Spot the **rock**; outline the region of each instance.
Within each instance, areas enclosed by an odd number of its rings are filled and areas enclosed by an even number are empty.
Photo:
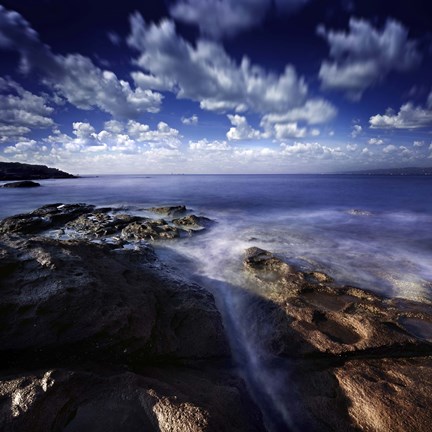
[[[105,361],[135,363],[147,358],[208,358],[230,356],[219,313],[216,309],[212,295],[197,285],[186,283],[171,276],[168,269],[164,269],[151,251],[113,250],[108,246],[80,240],[61,241],[42,237],[24,238],[13,236],[2,236],[0,243],[0,340],[1,362],[11,364],[30,359],[35,363],[49,359],[101,359]]]
[[[85,372],[64,369],[44,370],[17,376],[3,377],[0,387],[0,427],[3,432],[21,431],[43,432],[49,430],[61,430],[67,432],[91,431],[96,432],[128,432],[141,431],[182,432],[186,430],[191,432],[246,431],[256,432],[265,430],[259,414],[248,398],[241,382],[228,374],[217,370],[211,373],[187,368],[166,366],[157,368],[146,368],[140,373],[107,371],[103,373]]]
[[[108,213],[110,209],[105,209],[102,211],[98,209],[95,212],[83,214],[76,219],[66,224],[65,228],[73,229],[84,236],[89,236],[100,237],[118,233],[125,227],[130,224],[145,219],[138,217],[125,214],[120,214],[113,216]]]
[[[269,252],[258,248],[246,250],[244,262],[250,281],[260,294],[252,297],[242,310],[245,322],[254,322],[255,339],[264,349],[286,364],[290,374],[283,387],[291,389],[285,398],[296,402],[289,409],[298,420],[300,429],[338,431],[358,430],[403,431],[407,430],[426,431],[431,423],[431,414],[428,408],[432,401],[432,306],[402,299],[388,299],[359,288],[331,284],[331,278],[320,272],[305,273],[284,262]]]
[[[154,207],[148,209],[149,211],[160,214],[173,217],[183,215],[187,210],[185,206],[184,205],[180,205],[178,206]]]
[[[25,234],[34,233],[38,233],[44,230],[52,229],[60,226],[82,215],[83,214],[91,212],[94,208],[94,206],[83,204],[65,204],[57,203],[55,204],[50,204],[42,207],[29,213],[21,214],[6,218],[0,221],[0,234],[7,233],[20,233]]]
[[[202,216],[191,215],[186,216],[181,218],[177,218],[172,220],[173,224],[190,229],[202,229],[211,225],[214,222],[210,219]]]
[[[173,239],[179,237],[180,232],[177,228],[173,226],[168,224],[165,220],[161,219],[162,220],[147,220],[144,222],[134,222],[129,224],[122,230],[121,235],[123,239],[130,240],[144,240],[169,239]]]
[[[41,186],[40,183],[35,182],[31,181],[19,181],[17,182],[7,183],[2,186],[4,188],[28,188],[39,187]]]

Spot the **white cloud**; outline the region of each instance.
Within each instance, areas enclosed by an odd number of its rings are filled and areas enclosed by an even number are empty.
[[[357,150],[358,146],[357,144],[347,144],[346,149],[347,147],[347,150],[352,152],[356,150]]]
[[[201,139],[203,140],[195,141],[190,141],[189,144],[189,149],[197,151],[227,151],[232,149],[226,141],[219,141],[217,140],[213,141],[209,141],[206,139]]]
[[[298,127],[297,123],[287,123],[283,124],[278,124],[274,125],[275,135],[276,139],[283,140],[287,138],[302,138],[306,136],[307,132],[307,128],[302,128]]]
[[[319,75],[324,88],[345,91],[350,98],[359,99],[365,90],[383,79],[392,71],[405,72],[415,67],[420,63],[421,57],[417,49],[416,42],[408,39],[408,30],[397,21],[389,19],[382,29],[376,29],[367,20],[351,18],[349,22],[349,32],[327,30],[322,26],[318,26],[317,33],[327,41],[330,47],[330,56],[333,60],[326,60],[321,64]]]
[[[390,108],[385,115],[378,114],[369,118],[370,128],[377,129],[414,129],[432,126],[432,109],[423,108],[418,106],[414,106],[411,102],[402,105],[398,113],[396,115]]]
[[[319,136],[321,132],[320,131],[319,129],[313,129],[310,131],[310,135],[314,137],[315,137]]]
[[[37,149],[37,142],[34,140],[24,140],[26,141],[21,141],[12,146],[9,146],[4,149],[4,153],[7,154],[13,153],[18,154],[18,153],[25,154],[28,152],[32,151]]]
[[[352,129],[351,136],[352,138],[356,138],[357,136],[361,134],[363,129],[361,125],[355,124]]]
[[[145,112],[155,112],[159,110],[162,99],[162,95],[147,89],[138,88],[134,90],[127,81],[121,80],[111,71],[99,69],[89,58],[77,54],[61,55],[54,54],[49,47],[41,42],[37,33],[23,17],[16,12],[11,12],[0,6],[0,47],[18,52],[20,56],[20,67],[23,72],[34,70],[42,74],[44,82],[65,98],[72,104],[81,109],[90,109],[96,107],[115,116],[126,118]]]
[[[33,129],[41,129],[53,126],[54,122],[51,116],[53,112],[53,108],[48,105],[45,97],[36,95],[24,89],[21,85],[10,79],[5,79],[0,77],[0,135],[15,139],[28,133]]]
[[[385,153],[389,153],[394,152],[398,149],[397,148],[395,145],[387,145],[387,146],[383,148],[383,152]]]
[[[265,137],[267,135],[251,127],[247,121],[246,117],[238,115],[227,115],[233,127],[230,128],[226,135],[229,140],[257,140]]]
[[[306,4],[310,0],[178,0],[171,8],[170,12],[173,17],[178,20],[190,24],[194,24],[200,28],[201,33],[214,38],[228,37],[233,36],[241,32],[257,25],[262,21],[272,5],[276,6],[279,12],[290,13]]]
[[[326,123],[333,119],[337,115],[337,110],[332,104],[325,100],[321,99],[310,99],[302,106],[294,108],[283,113],[274,113],[266,114],[263,118],[261,124],[263,126],[274,123],[298,122],[303,121],[312,125]]]
[[[373,145],[380,145],[384,144],[384,140],[382,139],[376,138],[372,138],[368,140],[368,144]]]
[[[197,125],[199,120],[197,115],[193,115],[190,117],[182,117],[181,120],[183,124],[188,125]]]
[[[323,145],[319,143],[307,143],[297,142],[291,145],[283,143],[281,145],[282,150],[282,154],[296,156],[304,158],[325,159],[343,156],[344,154],[339,147],[331,147]]]
[[[307,87],[303,79],[298,77],[293,66],[287,65],[283,73],[279,75],[265,70],[259,66],[251,64],[248,58],[244,57],[239,64],[230,57],[221,45],[211,41],[199,39],[194,46],[177,34],[173,22],[164,19],[160,24],[146,24],[141,15],[137,13],[131,16],[131,33],[128,39],[129,45],[139,51],[140,55],[136,62],[146,72],[145,77],[151,77],[146,80],[144,88],[148,89],[152,80],[170,90],[175,92],[178,98],[185,98],[200,102],[201,109],[217,111],[232,111],[243,112],[247,110],[264,113],[273,112],[283,112],[303,105],[307,95]],[[135,81],[138,85],[140,81],[135,75]]]
[[[413,144],[414,147],[420,147],[424,146],[425,142],[423,141],[417,141],[419,140],[413,142]]]

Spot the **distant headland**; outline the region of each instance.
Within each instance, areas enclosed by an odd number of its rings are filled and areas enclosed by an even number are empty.
[[[0,181],[23,180],[31,180],[54,179],[77,178],[75,176],[55,168],[51,168],[43,165],[36,165],[11,162],[0,162]]]

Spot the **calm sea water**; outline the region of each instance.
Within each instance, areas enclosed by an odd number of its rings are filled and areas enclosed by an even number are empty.
[[[183,203],[197,213],[215,219],[218,223],[210,232],[191,238],[160,244],[161,257],[174,263],[184,259],[202,276],[234,281],[239,273],[244,249],[253,245],[272,251],[304,269],[319,269],[331,274],[339,282],[357,285],[390,295],[427,300],[432,300],[431,286],[432,276],[432,177],[414,177],[305,175],[227,175],[221,176],[163,175],[157,176],[105,176],[64,180],[41,180],[42,187],[35,189],[0,189],[0,218],[33,209],[41,205],[54,202],[70,203],[82,202],[105,206],[122,206],[134,212],[149,206]]]

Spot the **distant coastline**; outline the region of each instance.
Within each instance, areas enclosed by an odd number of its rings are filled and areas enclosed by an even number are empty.
[[[56,168],[52,168],[42,165],[36,165],[13,162],[0,162],[0,181],[30,180],[57,179],[77,178],[76,176],[60,170]]]
[[[432,167],[406,167],[402,168],[378,169],[365,170],[353,171],[339,173],[337,174],[352,175],[374,175],[397,176],[411,176],[426,175],[424,176],[432,175]]]

